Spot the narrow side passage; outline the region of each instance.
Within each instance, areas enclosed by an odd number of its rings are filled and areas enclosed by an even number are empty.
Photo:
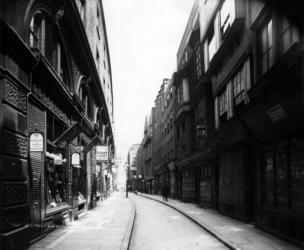
[[[181,214],[171,208],[154,201],[135,195],[131,195],[130,197],[135,203],[137,212],[135,224],[132,235],[130,247],[130,250],[152,250],[157,249],[172,250],[196,250],[207,249],[205,250],[213,249],[217,250],[224,249],[228,249],[228,248]]]

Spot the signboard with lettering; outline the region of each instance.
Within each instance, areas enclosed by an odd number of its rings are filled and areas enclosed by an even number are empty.
[[[53,160],[54,158],[54,165],[62,165],[63,163],[62,155],[60,154],[55,154]]]
[[[80,165],[80,154],[78,153],[73,153],[72,156],[72,165]]]
[[[98,145],[100,146],[96,146],[96,160],[99,161],[107,161],[109,160],[108,155],[108,146],[102,146]]]
[[[275,122],[282,119],[286,117],[287,115],[283,107],[279,104],[278,104],[267,110],[267,113],[270,118],[273,122]]]
[[[30,152],[43,152],[44,150],[44,141],[42,133],[35,132],[37,133],[32,133],[30,137]]]

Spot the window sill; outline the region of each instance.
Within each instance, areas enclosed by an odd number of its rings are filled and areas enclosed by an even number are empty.
[[[63,212],[67,211],[67,210],[71,207],[66,204],[68,203],[64,203],[56,207],[51,208],[47,208],[46,211],[46,217],[52,216],[52,215]]]

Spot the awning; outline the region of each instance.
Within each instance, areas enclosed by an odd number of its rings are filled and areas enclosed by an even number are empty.
[[[83,152],[84,153],[86,153],[90,151],[97,143],[102,142],[101,138],[100,137],[96,135],[90,142],[87,146],[84,147]]]
[[[82,128],[78,122],[76,122],[62,133],[53,143],[57,145],[62,143],[63,142],[69,143],[74,139],[81,133],[82,129]]]

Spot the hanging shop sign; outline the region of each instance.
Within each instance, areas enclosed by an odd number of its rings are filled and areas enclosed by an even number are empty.
[[[98,145],[100,146],[96,146],[96,160],[99,161],[108,161],[108,146],[102,146]]]
[[[101,170],[101,166],[100,165],[96,165],[96,171],[98,174]]]
[[[62,156],[61,154],[55,154],[53,160],[54,158],[54,165],[62,165],[63,161]]]
[[[43,152],[44,147],[43,144],[44,146],[44,141],[42,133],[35,132],[37,133],[32,133],[30,137],[30,152]]]
[[[80,165],[80,154],[78,153],[73,153],[72,156],[72,165]]]

